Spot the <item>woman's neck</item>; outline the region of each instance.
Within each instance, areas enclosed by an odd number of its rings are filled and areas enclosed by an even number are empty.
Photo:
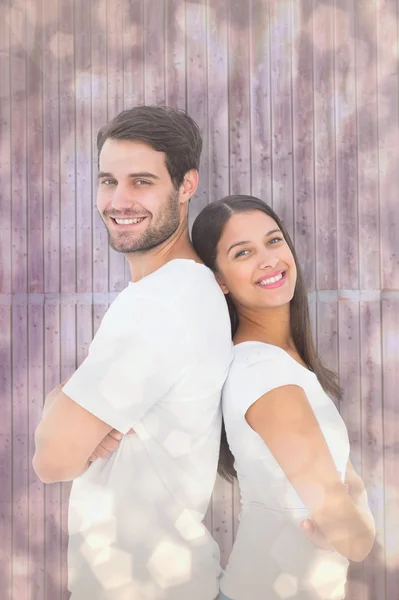
[[[290,309],[289,304],[285,306],[255,311],[249,311],[244,309],[238,310],[239,322],[238,328],[234,338],[235,344],[247,341],[257,341],[270,344],[281,347],[285,350],[296,350],[292,339],[290,323]]]

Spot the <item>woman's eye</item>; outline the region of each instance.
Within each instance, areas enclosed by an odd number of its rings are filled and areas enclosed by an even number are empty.
[[[235,258],[237,258],[241,256],[244,256],[250,251],[246,250],[242,250],[238,252],[235,256]]]
[[[283,238],[277,237],[274,238],[268,242],[268,243],[272,244],[277,243],[283,240],[281,239]]]

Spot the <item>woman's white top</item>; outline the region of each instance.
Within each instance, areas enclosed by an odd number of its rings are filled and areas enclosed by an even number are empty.
[[[231,600],[280,600],[284,598],[294,598],[298,600],[340,600],[344,599],[348,560],[333,550],[322,550],[313,545],[300,530],[300,522],[310,515],[307,509],[261,437],[250,427],[245,418],[246,411],[256,400],[273,389],[287,385],[296,385],[303,388],[324,436],[337,469],[344,480],[350,449],[347,429],[334,403],[324,391],[315,374],[301,365],[281,348],[259,342],[245,342],[235,346],[235,355],[223,393],[223,410],[228,441],[235,460],[241,495],[241,509],[236,541],[221,583],[221,589]]]

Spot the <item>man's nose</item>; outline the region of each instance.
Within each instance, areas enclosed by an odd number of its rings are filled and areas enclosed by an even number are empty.
[[[112,196],[112,203],[111,201],[112,207],[116,210],[125,210],[131,208],[134,203],[134,200],[132,190],[127,188],[124,184],[118,184],[116,187]]]

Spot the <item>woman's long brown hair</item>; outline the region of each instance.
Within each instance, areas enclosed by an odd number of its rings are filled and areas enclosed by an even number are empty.
[[[336,374],[324,366],[318,354],[313,341],[306,287],[295,249],[291,239],[283,223],[271,207],[256,197],[244,195],[230,195],[205,207],[197,217],[194,222],[192,230],[192,240],[194,248],[201,260],[215,273],[217,272],[217,247],[226,225],[233,214],[260,211],[271,217],[280,229],[293,255],[297,270],[297,279],[294,295],[290,303],[290,324],[293,341],[296,349],[309,370],[315,373],[321,385],[326,393],[338,399],[342,396]],[[218,469],[219,474],[230,482],[237,476],[234,466],[234,458],[228,445],[224,424],[223,423]],[[226,298],[230,316],[233,337],[236,332],[238,325],[238,313],[231,299],[227,294]]]

